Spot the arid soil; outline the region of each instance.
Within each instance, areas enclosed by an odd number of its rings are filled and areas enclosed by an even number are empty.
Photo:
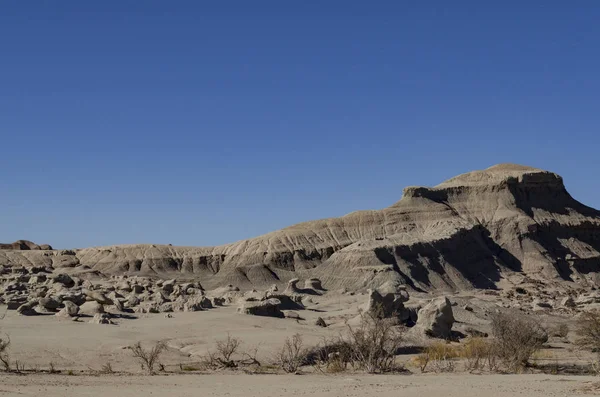
[[[600,268],[600,213],[575,201],[566,191],[559,175],[517,165],[503,165],[459,176],[432,188],[408,187],[401,201],[381,211],[363,211],[342,217],[296,225],[271,234],[225,246],[208,248],[143,245],[64,250],[22,241],[0,247],[0,338],[11,342],[3,358],[9,357],[10,371],[0,373],[0,395],[73,396],[184,395],[277,396],[287,395],[376,396],[558,396],[593,395],[599,388],[592,375],[597,355],[575,344],[577,318],[600,307],[600,293],[595,287]],[[309,349],[355,330],[367,313],[393,321],[395,330],[403,333],[402,345],[395,345],[391,356],[397,374],[372,376],[352,367],[334,371],[306,362],[295,375],[284,375],[275,358],[287,339],[301,334],[303,346]],[[527,318],[545,329],[543,345],[515,375],[501,375],[489,370],[468,368],[464,356],[455,356],[423,370],[419,356],[425,348],[439,343],[459,351],[468,340],[492,338],[491,318],[498,315]],[[233,369],[205,365],[218,342],[230,337],[242,342],[233,357],[252,362]],[[133,356],[132,347],[138,342],[149,349],[159,341],[167,346],[157,363],[157,376],[143,376],[145,370]],[[339,356],[326,355],[327,366]]]
[[[518,396],[537,397],[596,396],[597,377],[571,377],[540,375],[429,375],[421,376],[383,375],[379,376],[357,375],[304,376],[292,375],[177,375],[148,377],[100,376],[58,376],[50,375],[32,376],[0,375],[0,395],[4,396],[87,397],[169,396],[174,397],[216,396],[247,397],[315,396],[360,397],[435,397],[439,396],[454,397],[511,397]]]

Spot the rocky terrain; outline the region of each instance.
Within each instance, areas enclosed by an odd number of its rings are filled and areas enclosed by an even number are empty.
[[[395,280],[418,292],[445,291],[463,291],[471,289],[504,289],[515,274],[539,281],[577,287],[588,287],[596,284],[600,259],[600,212],[579,203],[568,194],[560,176],[543,170],[504,163],[484,170],[460,175],[432,188],[407,186],[400,201],[383,210],[359,211],[340,217],[302,223],[255,238],[217,247],[178,247],[167,245],[134,245],[101,247],[71,250],[0,250],[0,266],[44,267],[69,273],[92,272],[103,275],[141,275],[194,280],[209,288],[232,284],[242,288],[263,288],[272,284],[284,285],[289,279],[319,277],[328,289],[358,290],[375,287],[389,280]]]
[[[303,223],[255,238],[213,248],[176,247],[169,245],[138,245],[62,250],[24,240],[0,246],[0,302],[24,315],[48,313],[77,318],[80,314],[93,316],[93,321],[107,323],[111,321],[109,313],[164,313],[202,310],[240,302],[240,312],[284,317],[282,310],[303,309],[307,301],[328,291],[343,294],[369,294],[364,303],[382,302],[405,322],[417,322],[416,309],[403,308],[410,294],[414,300],[427,294],[454,294],[480,290],[496,298],[498,305],[532,311],[550,309],[568,311],[600,302],[600,296],[591,290],[597,280],[600,261],[600,213],[574,200],[566,190],[561,177],[550,172],[517,165],[506,164],[457,176],[433,188],[407,187],[400,201],[382,210],[357,212],[341,217]],[[306,281],[303,287],[297,286],[301,279]]]
[[[301,390],[317,395],[331,395],[334,382],[339,395],[395,395],[400,387],[410,395],[480,395],[482,388],[495,395],[550,395],[595,394],[600,387],[590,377],[569,383],[541,377],[545,374],[595,374],[596,355],[576,345],[578,319],[600,308],[600,292],[596,289],[600,258],[600,213],[572,199],[558,174],[516,165],[501,165],[457,176],[433,188],[407,187],[401,200],[383,210],[354,212],[343,217],[302,223],[252,239],[217,247],[176,247],[169,245],[136,245],[57,250],[25,240],[0,245],[0,343],[11,342],[0,354],[4,369],[0,394],[68,395],[70,389],[88,395],[163,390],[173,395],[192,395],[202,383],[210,393],[240,392],[246,395],[280,395]],[[334,371],[352,372],[352,378],[330,377],[330,364],[342,358],[339,349],[325,355],[315,364],[304,363],[300,371],[319,383],[290,378],[285,387],[264,388],[268,375],[283,372],[275,358],[293,335],[300,335],[306,349],[339,348],[340,337],[365,326],[365,318],[377,318],[402,335],[401,342],[392,349],[390,359],[404,373],[425,373],[407,383],[404,377],[382,375],[375,383],[355,364]],[[473,371],[472,356],[463,355],[476,343],[492,347],[498,340],[491,321],[501,314],[540,328],[535,335],[540,344],[519,370],[537,374],[528,379],[518,376],[508,383],[496,374],[479,378],[464,374]],[[146,381],[137,377],[144,369],[132,354],[132,347],[141,342],[146,346],[165,343],[159,371],[170,376]],[[214,365],[215,348],[231,337],[241,345],[236,352],[239,368]],[[425,370],[422,362],[435,348],[458,354],[439,357]],[[252,373],[251,379],[227,379],[222,370]],[[445,376],[442,389],[438,388],[439,372],[462,372],[464,377]],[[208,381],[183,376],[189,373],[212,373]],[[38,374],[24,383],[19,377],[24,374]],[[494,373],[489,360],[485,373]]]

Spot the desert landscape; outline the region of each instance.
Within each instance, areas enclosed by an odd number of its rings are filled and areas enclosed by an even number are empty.
[[[294,395],[453,396],[506,395],[549,396],[597,395],[600,391],[598,355],[600,348],[600,293],[597,289],[600,264],[600,212],[576,201],[567,191],[560,176],[548,171],[512,164],[502,164],[480,171],[467,172],[433,187],[406,187],[402,199],[383,210],[359,211],[340,217],[302,223],[258,237],[218,247],[181,247],[169,245],[123,245],[77,249],[58,249],[24,240],[0,245],[0,357],[2,364],[0,395],[91,396],[165,394],[175,396],[200,395],[265,396]]]

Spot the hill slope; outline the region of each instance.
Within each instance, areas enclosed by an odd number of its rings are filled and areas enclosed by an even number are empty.
[[[397,280],[419,290],[493,288],[507,275],[519,272],[538,279],[576,282],[582,284],[595,283],[600,267],[600,212],[578,202],[569,195],[560,176],[543,170],[511,164],[502,164],[483,170],[460,175],[431,188],[407,187],[400,201],[382,210],[354,212],[345,216],[301,223],[259,237],[217,247],[176,247],[164,245],[137,245],[90,248],[73,251],[0,251],[0,264],[44,265],[56,267],[90,268],[106,274],[138,273],[195,278],[210,287],[231,283],[238,285],[265,285],[295,277],[319,276],[328,288],[344,287],[354,289],[377,285],[389,280]]]

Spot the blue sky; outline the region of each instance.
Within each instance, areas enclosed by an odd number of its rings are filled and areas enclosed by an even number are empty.
[[[563,176],[572,195],[586,204],[600,208],[599,166],[600,84],[600,1],[487,1],[219,1],[34,1],[6,0],[0,6],[0,242],[23,238],[64,248],[123,243],[171,243],[177,245],[214,245],[255,236],[301,221],[345,214],[354,210],[383,208],[398,200],[406,185],[434,185],[459,173],[503,162],[516,162],[551,170]]]

